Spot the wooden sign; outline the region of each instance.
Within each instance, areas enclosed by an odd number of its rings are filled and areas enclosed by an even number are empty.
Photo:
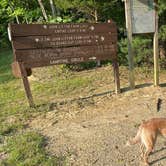
[[[132,27],[132,32],[133,34],[148,33],[154,33],[155,31],[155,11],[154,0],[131,0],[130,5],[131,3],[131,9]]]
[[[15,73],[20,73],[23,79],[24,85],[29,102],[30,106],[34,105],[27,77],[31,72],[31,68],[36,67],[40,67],[61,64],[70,64],[84,62],[102,60],[112,60],[113,62],[115,74],[116,92],[120,92],[119,74],[117,62],[117,28],[114,22],[108,23],[92,23],[70,24],[9,24],[9,30],[10,34],[13,48],[14,57],[14,61],[13,70],[16,70],[15,64],[19,64],[19,72],[12,72]]]
[[[48,24],[44,25],[40,24],[33,24],[29,25],[25,24],[11,24],[10,26],[13,45],[15,52],[14,51],[15,57],[15,61],[24,62],[25,65],[29,67],[38,67],[51,65],[65,63],[73,63],[84,62],[94,60],[99,60],[112,59],[116,57],[117,52],[117,34],[116,25],[113,23],[100,23],[96,24]]]

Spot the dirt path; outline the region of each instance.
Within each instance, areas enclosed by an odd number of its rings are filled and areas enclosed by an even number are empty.
[[[67,155],[67,165],[80,166],[89,166],[93,165],[100,166],[137,166],[141,165],[138,145],[131,147],[126,147],[124,146],[127,140],[135,135],[141,121],[153,117],[160,117],[166,114],[166,87],[156,88],[150,86],[130,91],[125,92],[117,96],[115,95],[112,96],[106,95],[82,101],[79,101],[68,104],[56,106],[53,110],[41,116],[36,117],[30,124],[31,128],[39,131],[48,138],[48,144],[47,149],[51,154],[60,155]],[[151,165],[156,166],[166,166],[166,146],[164,143],[164,139],[159,138],[156,145],[154,154],[150,156]],[[158,98],[162,98],[161,110],[157,113],[156,105]]]

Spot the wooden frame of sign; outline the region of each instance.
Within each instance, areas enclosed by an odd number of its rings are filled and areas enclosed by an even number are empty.
[[[134,66],[134,60],[132,46],[132,34],[145,34],[149,33],[153,34],[153,42],[154,62],[154,86],[158,86],[159,84],[159,59],[158,40],[158,8],[157,10],[158,4],[158,0],[123,0],[121,1],[125,1],[125,8],[126,24],[128,43],[128,50],[129,70],[129,83],[132,90],[135,86]]]
[[[60,64],[71,64],[83,62],[102,60],[112,60],[113,64],[115,83],[115,92],[119,94],[120,90],[119,69],[117,59],[117,28],[114,22],[110,21],[109,23],[87,23],[55,24],[9,24],[9,29],[12,45],[14,56],[14,61],[12,66],[14,75],[17,76],[21,75],[23,82],[27,98],[30,106],[34,106],[34,103],[29,84],[28,77],[31,73],[31,68],[37,67],[41,67]]]

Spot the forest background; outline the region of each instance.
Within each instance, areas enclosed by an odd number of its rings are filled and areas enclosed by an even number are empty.
[[[112,19],[117,24],[118,28],[118,53],[119,61],[120,65],[127,65],[127,42],[126,38],[125,17],[124,3],[120,0],[62,0],[23,0],[0,0],[0,48],[9,48],[11,47],[10,43],[8,39],[7,29],[8,23],[45,23],[43,22],[52,23],[63,23],[74,22],[78,23],[83,22],[107,22],[108,19]],[[134,36],[133,41],[133,45],[135,61],[135,66],[140,66],[145,65],[149,67],[153,67],[153,34],[145,35]],[[159,20],[159,38],[160,66],[165,69],[166,63],[166,15],[166,0],[158,0]]]

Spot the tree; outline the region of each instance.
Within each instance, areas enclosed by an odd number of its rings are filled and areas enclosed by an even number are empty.
[[[52,17],[55,18],[55,8],[53,0],[49,0],[52,13]]]
[[[46,11],[42,2],[42,0],[38,0],[38,2],[40,6],[42,13],[46,21],[48,21],[48,17],[46,13]]]
[[[123,26],[124,26],[124,6],[121,0],[80,0],[64,0],[62,4],[62,1],[60,0],[54,0],[55,3],[57,7],[66,12],[70,10],[73,10],[74,12],[74,16],[72,16],[77,18],[80,17],[87,19],[85,20],[91,22],[107,21],[107,20],[112,18],[115,22],[118,22],[118,25]]]

